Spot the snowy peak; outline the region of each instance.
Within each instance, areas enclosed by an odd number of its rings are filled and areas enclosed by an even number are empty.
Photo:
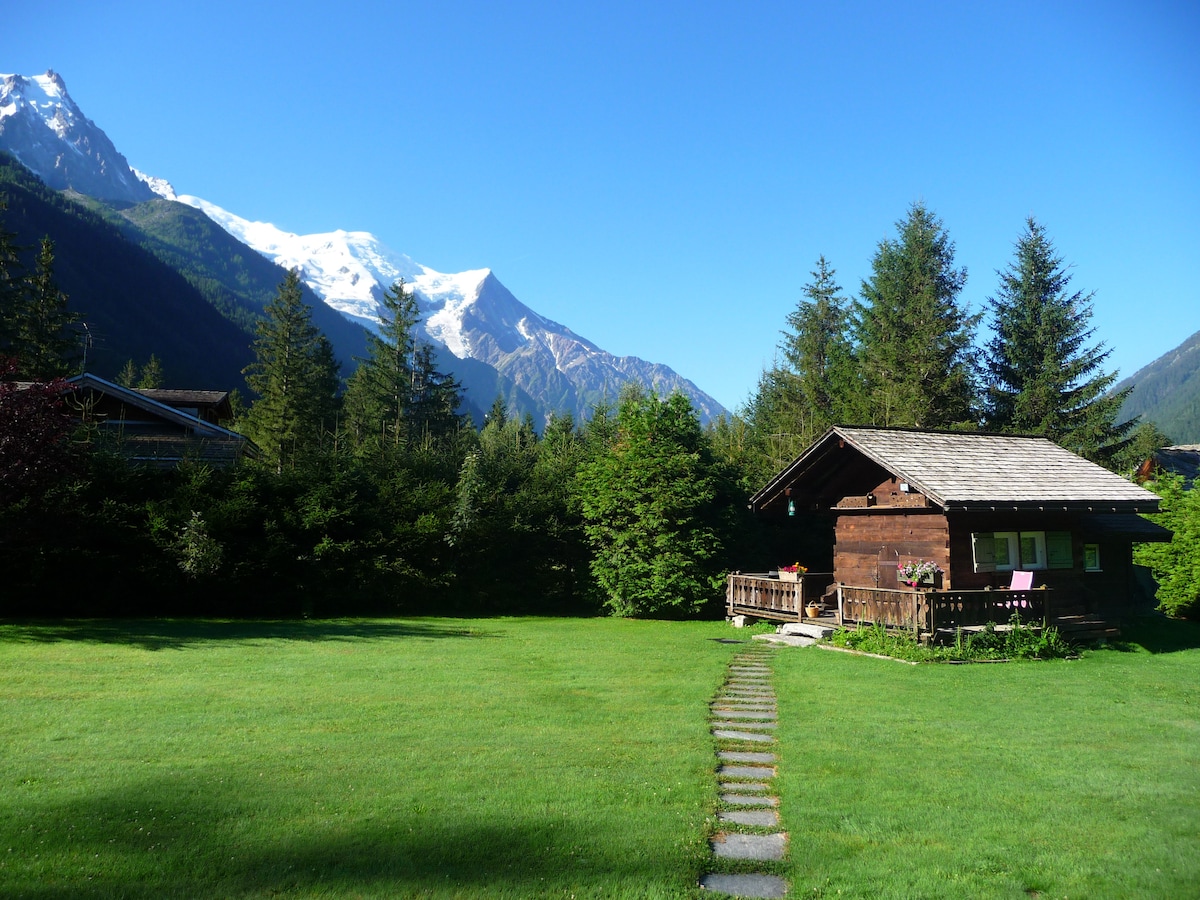
[[[449,352],[443,357],[477,407],[486,410],[498,393],[544,420],[552,413],[568,412],[582,421],[597,403],[614,401],[624,383],[635,380],[665,395],[677,389],[689,397],[705,420],[724,411],[717,402],[669,368],[633,357],[616,357],[526,306],[506,288],[488,267],[450,274],[439,272],[387,247],[369,232],[340,230],[302,236],[267,223],[244,219],[200,198],[177,194],[169,182],[132,170],[104,133],[81,113],[56,72],[38,76],[0,75],[0,150],[8,150],[52,188],[69,189],[103,200],[134,204],[158,198],[185,203],[203,212],[233,237],[284,268],[299,270],[302,279],[325,303],[349,319],[377,331],[382,293],[401,278],[413,288],[419,307],[424,338]]]
[[[49,70],[41,76],[0,75],[0,148],[14,155],[51,187],[60,190],[70,189],[104,200],[135,203],[150,199],[155,195],[133,172],[102,130],[84,116],[67,92],[63,78]]]
[[[302,280],[332,307],[375,331],[379,326],[379,304],[383,291],[402,278],[414,290],[422,318],[420,327],[428,341],[446,348],[456,359],[481,362],[536,402],[542,418],[554,412],[569,412],[581,421],[597,402],[614,400],[625,382],[635,380],[665,395],[677,389],[688,395],[705,421],[723,412],[721,405],[669,368],[633,357],[616,357],[558,323],[543,317],[517,299],[487,267],[450,274],[436,271],[388,248],[371,233],[342,231],[305,235],[290,233],[268,223],[251,222],[199,198],[182,194],[178,199],[201,210],[239,240],[286,268],[299,270]],[[484,408],[495,395],[496,382],[477,388],[492,394],[474,398]]]

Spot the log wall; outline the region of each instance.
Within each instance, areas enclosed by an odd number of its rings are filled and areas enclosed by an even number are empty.
[[[836,526],[834,570],[838,581],[844,584],[891,589],[903,587],[898,580],[897,563],[916,560],[932,560],[949,574],[942,587],[950,587],[950,536],[946,517],[934,509],[876,508],[858,511],[840,510]]]

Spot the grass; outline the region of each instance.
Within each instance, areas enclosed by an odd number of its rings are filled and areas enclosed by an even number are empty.
[[[875,625],[838,628],[828,639],[831,644],[838,647],[914,662],[933,662],[1032,659],[1059,659],[1073,656],[1075,651],[1053,626],[1043,628],[1021,624],[1015,613],[1006,628],[998,629],[991,623],[982,631],[966,634],[959,630],[953,643],[934,645],[919,643],[911,632]]]
[[[738,647],[715,640],[737,635],[723,624],[531,619],[423,620],[278,623],[133,622],[0,625],[0,896],[35,898],[693,897],[706,864],[717,793],[706,709]],[[918,666],[815,650],[779,650],[773,660],[780,715],[779,787],[791,856],[770,867],[792,879],[791,896],[904,897],[1191,897],[1200,873],[1200,627],[1166,622],[1124,644],[1075,659],[988,666]]]
[[[791,835],[790,875],[793,896],[906,897],[1195,897],[1200,883],[1200,645],[1200,627],[1183,623],[1160,623],[1119,648],[1086,652],[1081,659],[1014,663],[1002,666],[899,666],[889,661],[822,652],[782,653],[775,664],[783,752],[780,779],[784,823]]]
[[[356,622],[244,623],[134,622],[0,627],[0,896],[44,899],[76,897],[675,897],[689,893],[707,857],[706,839],[716,792],[705,709],[735,648],[712,639],[730,634],[724,623],[647,623],[608,620],[495,619]]]

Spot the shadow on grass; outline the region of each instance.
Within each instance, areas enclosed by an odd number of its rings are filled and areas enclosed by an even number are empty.
[[[251,642],[266,640],[288,640],[313,642],[379,640],[401,638],[418,638],[427,639],[495,637],[498,633],[434,620],[423,621],[371,620],[189,620],[185,619],[139,620],[106,619],[102,620],[12,621],[0,627],[0,643],[47,643],[70,642],[131,645],[149,650],[182,649],[201,644]]]
[[[1187,650],[1200,649],[1200,623],[1157,616],[1147,616],[1135,620],[1130,624],[1123,626],[1121,639],[1107,643],[1108,648],[1120,652],[1136,652],[1140,649],[1154,654],[1178,652]]]
[[[597,836],[584,811],[538,817],[493,810],[476,820],[437,815],[436,805],[422,814],[392,808],[348,818],[335,799],[312,797],[303,804],[326,813],[290,809],[288,822],[263,822],[262,784],[229,785],[227,778],[219,795],[163,779],[60,805],[27,805],[20,816],[0,826],[7,858],[0,870],[0,895],[45,900],[85,897],[164,898],[260,897],[273,895],[342,897],[487,896],[678,896],[686,876],[686,850],[646,846],[625,833]]]

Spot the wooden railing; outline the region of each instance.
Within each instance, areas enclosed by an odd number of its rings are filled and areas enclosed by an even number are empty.
[[[890,589],[858,587],[841,585],[838,591],[838,624],[879,624],[891,627],[903,628],[917,632],[928,629],[928,609],[924,602],[925,592]]]
[[[763,618],[790,621],[800,621],[803,617],[806,603],[819,601],[833,581],[832,573],[806,573],[794,582],[781,580],[763,573],[750,574],[736,573],[729,576],[727,582],[727,615],[747,615]]]
[[[928,630],[984,625],[989,623],[1007,624],[1015,613],[1022,623],[1042,622],[1051,618],[1051,590],[1042,588],[1029,590],[937,591],[928,593],[926,599],[929,617]]]
[[[838,593],[838,624],[876,624],[928,633],[943,629],[1008,623],[1015,612],[1023,623],[1044,621],[1051,618],[1051,591],[1046,589],[1020,590],[974,590],[968,591],[904,590],[859,587],[840,585]]]

